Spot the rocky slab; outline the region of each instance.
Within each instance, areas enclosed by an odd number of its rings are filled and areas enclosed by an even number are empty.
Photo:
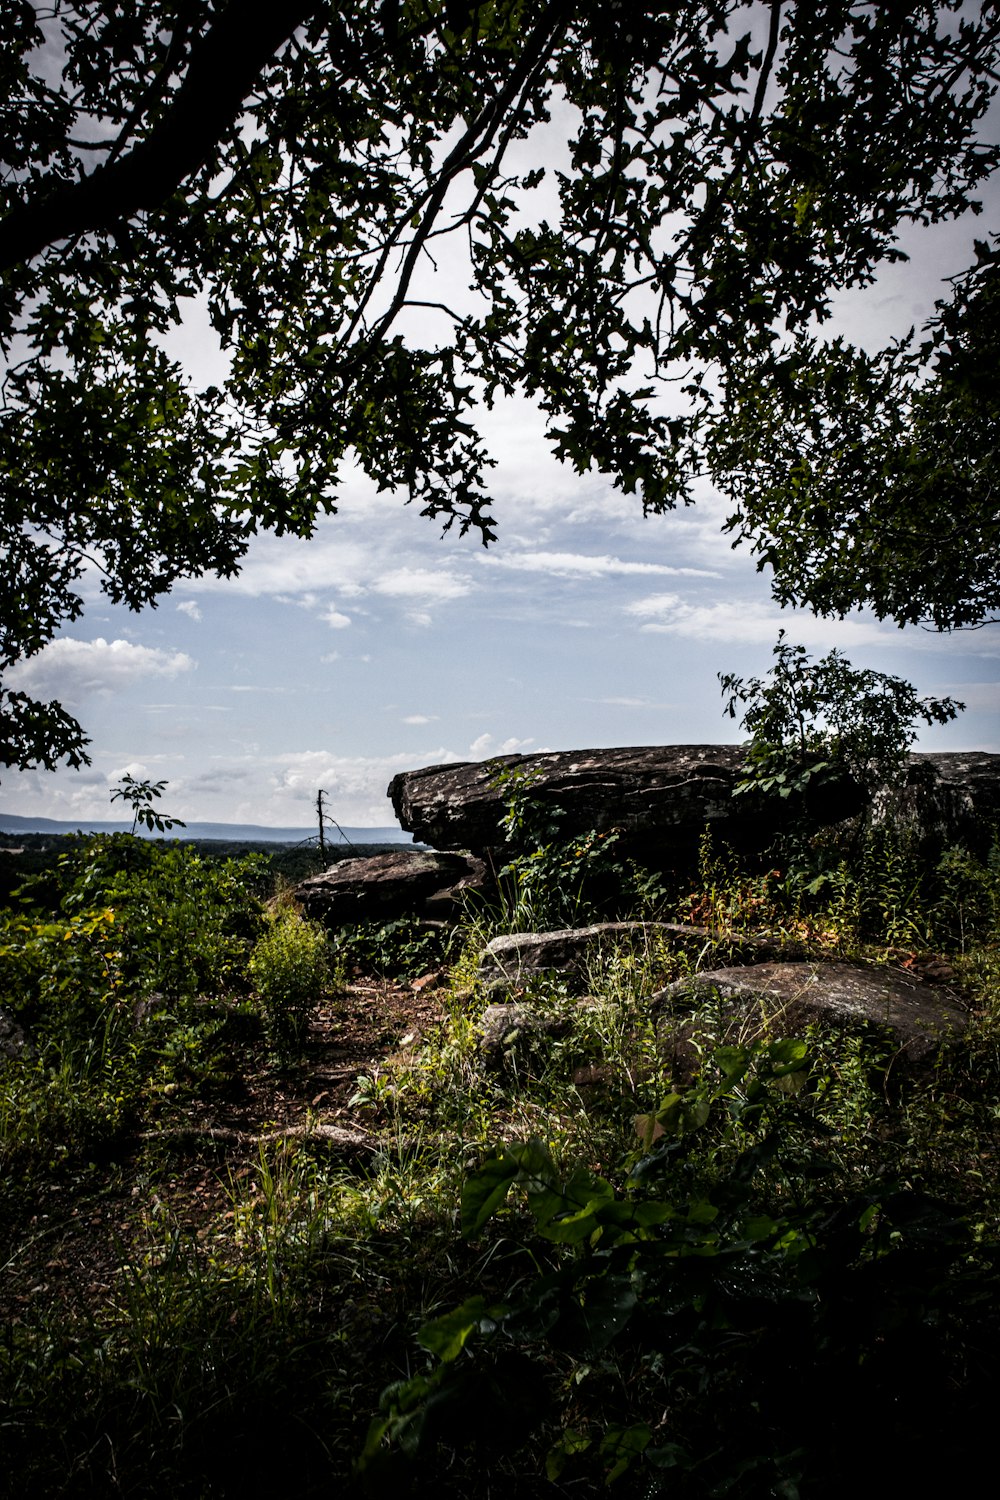
[[[732,1034],[766,1029],[770,1035],[796,1035],[812,1022],[825,1022],[845,1027],[875,1026],[891,1036],[900,1053],[911,1062],[921,1062],[931,1057],[944,1037],[964,1032],[969,1018],[957,994],[943,986],[926,983],[902,970],[888,967],[866,967],[844,962],[806,962],[764,963],[706,971],[673,984],[652,997],[654,1009],[717,994],[732,1004]],[[684,1021],[668,1016],[660,1026],[665,1035]]]
[[[478,985],[489,991],[522,989],[541,974],[557,974],[576,990],[586,981],[589,966],[604,951],[625,945],[638,953],[651,944],[662,944],[673,953],[685,954],[694,966],[710,953],[716,964],[721,958],[730,963],[749,963],[767,959],[802,959],[806,954],[803,945],[751,933],[720,933],[685,922],[594,922],[591,927],[569,927],[546,933],[506,933],[488,943],[481,954],[477,974]]]
[[[492,939],[483,951],[478,965],[477,982],[487,990],[504,989],[516,992],[541,975],[555,972],[577,987],[586,980],[588,967],[601,953],[624,944],[639,950],[658,937],[668,940],[671,934],[684,934],[687,942],[698,943],[698,934],[695,929],[677,924],[629,922],[604,922],[578,928],[553,930],[548,932],[505,934]]]
[[[802,949],[751,935],[737,937],[714,934],[705,927],[669,922],[605,922],[583,927],[538,933],[505,934],[490,941],[480,958],[476,981],[490,993],[503,989],[514,993],[542,975],[555,972],[566,981],[571,990],[585,988],[589,967],[601,953],[623,945],[638,953],[652,945],[663,945],[673,952],[686,954],[694,963],[708,951],[732,961],[780,956],[799,957]]]
[[[500,769],[514,769],[538,775],[532,792],[541,800],[562,810],[565,835],[620,829],[623,850],[648,854],[695,846],[707,824],[726,838],[735,830],[731,792],[742,771],[745,753],[737,746],[676,746],[591,750],[522,756],[504,756],[488,761],[431,767],[396,775],[387,791],[402,826],[433,847],[467,848],[480,852],[502,848],[504,837],[499,825],[504,812],[502,789],[494,785]]]
[[[411,850],[405,849],[342,861],[325,872],[302,881],[295,893],[306,914],[332,928],[367,921],[387,921],[406,914],[418,917],[448,916],[456,909],[464,891],[481,887],[486,876],[483,862],[465,853]]]
[[[621,831],[621,851],[654,869],[693,860],[705,828],[738,851],[755,852],[770,845],[790,809],[779,799],[732,797],[733,790],[745,771],[745,750],[733,745],[682,745],[557,752],[428,767],[396,775],[387,790],[402,826],[434,848],[467,848],[479,853],[502,851],[503,790],[495,784],[499,770],[514,769],[537,775],[533,793],[548,806],[561,808],[566,836],[615,828]],[[983,753],[911,755],[902,802],[883,799],[883,814],[927,829],[940,844],[959,840],[979,850],[986,849],[1000,813],[1000,755]],[[848,781],[819,788],[806,813],[817,823],[834,823],[857,814],[865,804],[858,788]]]

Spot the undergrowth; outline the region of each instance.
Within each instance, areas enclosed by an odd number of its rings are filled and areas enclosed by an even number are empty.
[[[604,944],[576,980],[542,975],[515,1001],[532,1019],[488,1054],[481,1043],[489,993],[476,966],[487,938],[533,912],[559,923],[604,912],[614,844],[550,839],[543,859],[509,868],[499,910],[480,905],[451,933],[404,924],[326,939],[285,899],[266,909],[252,864],[206,867],[194,856],[117,839],[78,844],[56,876],[28,886],[3,920],[1,1004],[30,1040],[0,1071],[0,1155],[7,1183],[5,1273],[50,1229],[35,1205],[50,1186],[85,1208],[102,1181],[132,1204],[107,1294],[50,1307],[29,1293],[15,1301],[0,1343],[0,1416],[9,1493],[216,1496],[354,1487],[359,1494],[576,1495],[833,1497],[863,1468],[868,1489],[971,1476],[988,1443],[998,1340],[1000,1024],[999,864],[956,849],[925,857],[884,828],[802,865],[743,870],[729,852],[704,845],[699,875],[679,908],[659,912],[705,929],[680,947],[648,924],[640,941]],[[220,1203],[192,1228],[172,1198],[186,1149],[161,1128],[195,1116],[215,1090],[236,1088],[247,1049],[270,1048],[275,1068],[293,1069],[318,994],[328,1002],[362,970],[434,973],[444,1017],[433,1034],[358,1078],[349,1110],[369,1144],[351,1157],[309,1133],[212,1158]],[[733,1032],[719,1000],[672,985],[727,955],[747,933],[797,945],[796,952],[939,969],[970,1006],[971,1025],[921,1070],[906,1072],[878,1031]],[[568,859],[575,863],[565,900],[543,890]],[[600,901],[575,878],[593,861]]]

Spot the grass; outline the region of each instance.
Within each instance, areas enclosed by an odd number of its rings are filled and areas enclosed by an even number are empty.
[[[172,954],[175,994],[137,1028],[135,976],[148,974],[126,931],[100,949],[113,1004],[87,999],[92,950],[23,922],[8,929],[20,991],[7,997],[39,1040],[37,1051],[0,1072],[0,1141],[5,1177],[0,1417],[9,1494],[222,1496],[279,1491],[491,1495],[624,1495],[827,1497],[851,1482],[922,1482],[937,1469],[960,1481],[986,1444],[997,1371],[1000,1071],[1000,960],[992,870],[958,858],[916,887],[898,859],[829,880],[812,893],[774,873],[747,877],[708,850],[686,908],[715,932],[696,961],[658,941],[596,954],[580,998],[555,977],[537,981],[526,999],[544,1026],[489,1067],[480,1049],[475,958],[488,933],[483,910],[456,940],[427,1024],[415,992],[354,973],[310,1002],[297,960],[324,985],[311,928],[299,954],[291,917],[272,952],[263,917],[218,906],[198,974],[219,974],[216,994],[192,993]],[[771,1036],[718,1048],[723,1019],[711,1001],[681,1016],[698,1047],[685,1071],[663,1046],[648,997],[749,930],[795,941],[818,953],[918,960],[946,957],[973,1010],[972,1026],[919,1075],[900,1072],[877,1036],[809,1030],[800,1050]],[[273,1057],[273,1010],[286,973],[312,1032]],[[364,1144],[347,1156],[307,1129],[310,1119],[346,1123]],[[130,870],[126,887],[147,930],[156,924]],[[506,1172],[503,1190],[482,1217],[470,1207]],[[62,990],[50,954],[65,952],[73,967]],[[202,891],[207,875],[184,862],[174,872]],[[265,953],[269,990],[261,1002],[252,985]],[[223,1139],[208,1127],[221,1116],[243,1122]],[[249,900],[228,870],[225,901]]]

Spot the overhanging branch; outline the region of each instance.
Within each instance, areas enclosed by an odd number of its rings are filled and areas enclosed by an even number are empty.
[[[272,0],[233,0],[193,46],[186,75],[168,108],[144,140],[115,160],[101,165],[79,181],[30,198],[0,221],[0,275],[34,258],[52,245],[87,232],[106,229],[160,205],[210,159],[214,147],[236,118],[264,68],[316,8],[319,0],[289,0],[276,6]]]

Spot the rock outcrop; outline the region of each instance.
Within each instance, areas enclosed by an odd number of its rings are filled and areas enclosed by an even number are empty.
[[[883,818],[912,831],[925,846],[928,857],[949,844],[959,844],[981,855],[987,854],[1000,826],[1000,755],[983,752],[956,752],[943,754],[917,753],[910,756],[905,782],[899,788],[876,794],[873,810],[876,820]]]
[[[698,934],[694,928],[682,928],[680,924],[629,922],[602,922],[583,927],[541,932],[505,934],[491,940],[480,955],[476,982],[486,991],[518,992],[543,974],[558,973],[571,989],[585,987],[590,964],[613,948],[626,946],[640,951],[659,936],[665,942],[671,933],[686,933],[689,942],[698,943]]]
[[[601,922],[584,927],[533,933],[505,934],[492,939],[481,953],[476,980],[484,992],[515,994],[543,974],[557,973],[572,993],[586,988],[591,965],[611,951],[624,948],[638,955],[659,949],[683,955],[693,963],[711,953],[714,962],[748,962],[776,957],[799,958],[805,951],[797,945],[756,936],[720,937],[704,927],[672,922],[623,922]]]
[[[359,922],[388,921],[405,914],[420,918],[449,917],[455,914],[462,892],[482,886],[486,874],[483,862],[467,854],[402,849],[372,856],[343,860],[325,872],[303,881],[295,892],[306,914],[332,928]]]
[[[706,971],[672,984],[652,997],[652,1009],[669,1009],[659,1028],[669,1044],[675,1032],[690,1030],[686,1022],[675,1013],[679,1003],[719,996],[724,1004],[719,1043],[759,1035],[799,1035],[810,1022],[823,1022],[842,1027],[874,1027],[885,1033],[899,1053],[913,1064],[929,1059],[946,1036],[964,1033],[969,1019],[958,997],[946,987],[926,983],[902,970],[885,967],[870,968],[846,962],[807,961],[768,963]]]
[[[594,750],[502,757],[490,761],[436,766],[397,775],[387,790],[400,823],[420,841],[436,847],[467,848],[479,853],[502,848],[504,840],[499,825],[504,810],[502,790],[494,785],[499,770],[513,768],[538,775],[532,794],[563,812],[562,827],[568,837],[591,830],[620,829],[622,851],[656,867],[679,851],[689,855],[707,826],[728,842],[754,842],[774,834],[773,818],[766,827],[753,827],[752,810],[731,797],[744,765],[744,751],[736,746],[678,746]]]
[[[547,1043],[568,1035],[572,1028],[573,1018],[569,1014],[558,1016],[544,1013],[534,1006],[519,1004],[492,1004],[487,1007],[479,1021],[479,1053],[484,1066],[493,1068],[530,1063]]]
[[[419,841],[437,848],[468,848],[481,855],[502,850],[503,792],[494,785],[498,770],[514,768],[537,775],[533,793],[548,806],[561,808],[565,836],[616,828],[621,831],[621,852],[654,869],[692,861],[706,826],[721,841],[744,853],[765,849],[779,830],[788,806],[779,800],[732,796],[746,764],[742,747],[693,745],[589,750],[517,756],[429,767],[397,775],[387,789],[398,819]],[[880,800],[884,815],[903,820],[938,843],[961,842],[982,851],[1000,814],[1000,754],[970,753],[911,755],[907,784],[898,798]],[[834,823],[857,814],[865,804],[857,786],[847,782],[822,788],[823,802],[807,809],[817,823]]]

